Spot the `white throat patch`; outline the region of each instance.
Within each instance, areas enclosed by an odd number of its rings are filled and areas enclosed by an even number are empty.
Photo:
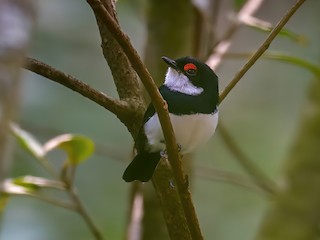
[[[170,90],[183,93],[189,95],[193,95],[195,96],[200,94],[203,92],[203,88],[195,86],[194,86],[188,78],[188,77],[183,74],[178,72],[170,67],[169,67],[167,72],[166,75],[164,85],[166,85]]]

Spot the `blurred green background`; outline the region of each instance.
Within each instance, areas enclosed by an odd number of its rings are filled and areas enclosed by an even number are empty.
[[[79,193],[85,204],[107,239],[123,239],[129,202],[128,197],[129,185],[120,178],[130,158],[133,143],[129,133],[116,117],[104,109],[70,90],[48,80],[23,70],[23,87],[21,92],[20,121],[21,126],[43,141],[62,133],[81,133],[93,139],[97,146],[97,152],[92,158],[79,167],[76,178]],[[220,108],[220,118],[228,128],[243,150],[268,176],[276,181],[280,181],[282,165],[296,132],[299,121],[299,115],[304,105],[311,73],[304,69],[289,64],[260,59],[245,76],[223,103]],[[38,8],[37,26],[30,51],[30,55],[74,76],[96,88],[112,96],[117,96],[111,75],[101,52],[99,34],[92,11],[85,1],[71,0],[42,0],[37,2]],[[205,239],[252,239],[269,200],[264,194],[233,185],[205,179],[196,175],[192,192]],[[0,231],[0,240],[47,240],[92,239],[91,234],[81,218],[75,213],[33,199],[22,197],[12,197],[5,211]],[[316,0],[308,0],[287,25],[289,29],[306,37],[309,41],[303,45],[284,37],[278,37],[269,48],[294,55],[315,63],[319,63],[320,49],[320,14],[320,2]],[[129,35],[133,44],[142,55],[146,35],[144,9],[145,1],[119,0],[117,6],[118,16],[124,31]],[[236,173],[245,174],[242,169],[221,140],[217,133],[209,143],[195,154],[195,166],[200,172],[203,167],[230,170]],[[261,43],[267,34],[247,27],[241,27],[235,36],[231,52],[253,52]],[[32,175],[47,176],[32,157],[16,146],[10,176]],[[255,16],[275,24],[284,13],[296,1],[290,0],[280,1],[272,0],[265,3]],[[224,88],[245,61],[245,59],[229,59],[225,60],[217,72],[220,79],[220,89]],[[224,33],[225,19],[221,19],[220,33]],[[226,4],[231,6],[233,1],[228,0]],[[52,159],[62,156],[53,154]]]

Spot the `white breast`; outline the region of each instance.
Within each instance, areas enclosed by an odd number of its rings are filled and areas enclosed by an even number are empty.
[[[176,138],[177,142],[181,147],[181,154],[185,154],[193,151],[199,146],[207,142],[214,133],[218,122],[218,111],[213,114],[203,114],[181,115],[175,115],[170,113],[170,118],[172,123]],[[149,142],[150,146],[149,152],[160,151],[165,149],[164,137],[162,131],[159,120],[157,114],[156,114],[146,122],[144,126],[145,133]]]
[[[196,96],[202,93],[203,92],[203,88],[193,85],[191,81],[188,78],[188,77],[181,73],[170,67],[169,67],[167,72],[166,75],[164,85],[165,85],[172,91],[180,92],[189,95]]]

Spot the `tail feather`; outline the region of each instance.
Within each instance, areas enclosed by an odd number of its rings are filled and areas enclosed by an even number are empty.
[[[159,152],[156,152],[152,153],[142,153],[137,155],[132,161],[126,169],[124,173],[122,178],[127,182],[131,182],[135,180],[138,180],[142,182],[146,182],[150,180],[157,165],[160,159],[160,154]]]

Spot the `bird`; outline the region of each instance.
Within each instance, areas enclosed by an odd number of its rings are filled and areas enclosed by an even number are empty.
[[[178,146],[179,152],[182,155],[193,152],[194,150],[208,141],[214,133],[218,123],[218,109],[219,95],[218,78],[214,71],[205,63],[193,57],[182,57],[174,60],[164,56],[161,58],[168,66],[163,85],[159,86],[159,91],[163,98],[167,103],[170,118]],[[126,169],[122,178],[127,182],[131,182],[135,180],[142,182],[146,182],[150,180],[161,158],[164,154],[166,149],[165,140],[159,120],[158,115],[154,107],[151,102],[145,113],[142,124],[135,142],[136,155]]]

